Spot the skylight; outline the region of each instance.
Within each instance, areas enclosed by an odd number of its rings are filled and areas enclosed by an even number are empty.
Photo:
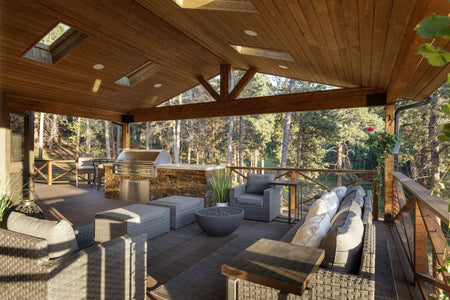
[[[172,0],[178,5],[183,8],[188,9],[199,9],[210,10],[229,11],[240,12],[257,13],[257,11],[250,1],[251,0]]]
[[[157,64],[150,61],[149,61],[144,64],[118,80],[114,83],[126,86],[130,86],[130,87],[144,80],[157,72],[161,69],[161,66]]]
[[[54,27],[39,43],[46,44],[44,45],[50,46],[57,40],[65,33],[71,28],[71,27],[62,23],[60,23]]]
[[[76,46],[85,39],[87,35],[74,29],[69,26],[62,23],[59,23],[24,55],[25,58],[49,64],[54,64],[66,55]]]
[[[244,55],[248,55],[261,57],[280,60],[289,61],[294,62],[295,61],[291,55],[289,53],[280,51],[264,49],[251,47],[236,45],[229,45],[233,48],[239,53]]]

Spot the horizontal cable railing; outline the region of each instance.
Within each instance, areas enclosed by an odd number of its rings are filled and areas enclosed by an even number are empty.
[[[450,292],[450,286],[446,281],[450,274],[443,272],[437,272],[437,267],[445,262],[450,255],[448,242],[444,234],[448,227],[450,214],[448,213],[449,205],[446,201],[436,196],[431,196],[429,190],[401,173],[393,172],[394,182],[394,224],[406,256],[408,259],[415,276],[415,283],[419,288],[424,298],[428,298],[430,294],[436,291],[440,293],[443,291]]]
[[[352,177],[349,182],[341,183],[342,186],[349,186],[367,180],[372,179],[371,186],[375,192],[377,190],[376,183],[373,179],[376,175],[376,171],[370,170],[351,170],[341,169],[337,170],[323,169],[291,168],[286,168],[272,167],[274,168],[260,167],[230,166],[231,174],[235,174],[244,179],[248,178],[245,174],[246,171],[250,171],[255,173],[276,172],[276,179],[286,180],[287,177],[291,181],[299,181],[306,182],[317,188],[319,187],[325,190],[330,191],[332,188],[329,183],[322,182],[315,178],[313,174],[321,173],[328,174],[333,174],[337,177],[336,181],[341,182],[343,174],[352,175]],[[315,196],[309,196],[304,199],[302,193],[300,194],[301,201],[295,201],[298,199],[291,199],[291,204],[295,204],[299,205],[293,209],[297,209],[301,206],[308,210],[308,207],[304,207],[304,204],[311,202],[315,199]],[[373,202],[374,207],[378,208],[378,193],[374,193]],[[373,216],[374,220],[378,220],[378,209],[373,209]],[[295,197],[294,187],[289,187],[292,188],[291,197]]]

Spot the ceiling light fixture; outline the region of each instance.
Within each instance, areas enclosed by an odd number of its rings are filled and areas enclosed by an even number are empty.
[[[155,89],[156,88],[159,88],[163,85],[160,83],[156,83],[158,84],[154,84]]]
[[[249,30],[244,30],[244,33],[249,36],[256,36],[258,35],[255,31]]]
[[[101,70],[104,69],[104,65],[102,64],[94,64],[93,67],[93,69],[97,70]]]
[[[100,79],[96,79],[94,82],[92,89],[93,94],[94,93],[97,93],[99,89],[102,82],[102,80]]]
[[[279,65],[278,67],[282,69],[288,69],[288,67],[284,65]]]

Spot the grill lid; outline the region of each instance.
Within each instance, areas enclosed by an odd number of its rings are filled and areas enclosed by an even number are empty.
[[[165,150],[126,150],[121,152],[116,161],[116,162],[121,163],[150,163],[155,165],[162,164],[170,164],[171,162],[170,154]]]

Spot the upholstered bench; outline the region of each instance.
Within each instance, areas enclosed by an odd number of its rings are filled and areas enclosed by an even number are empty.
[[[170,209],[170,228],[177,230],[179,228],[188,224],[195,222],[195,212],[205,207],[204,206],[204,199],[202,198],[181,196],[171,196],[151,201],[146,204],[158,207],[166,207]]]
[[[164,207],[151,206],[143,204],[136,204],[124,207],[98,213],[95,216],[95,240],[99,242],[104,242],[120,236],[136,232],[143,232],[147,233],[147,240],[171,231],[169,227],[170,226],[169,209]]]

